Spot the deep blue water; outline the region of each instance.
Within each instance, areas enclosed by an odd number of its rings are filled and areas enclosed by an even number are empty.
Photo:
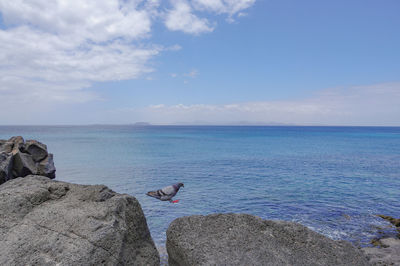
[[[170,222],[177,217],[196,214],[206,214],[218,212],[232,212],[253,214],[266,219],[280,219],[298,222],[332,238],[349,240],[356,244],[364,244],[377,234],[378,228],[389,225],[373,214],[400,216],[400,128],[378,127],[259,127],[159,126],[144,127],[124,126],[83,126],[77,127],[65,126],[37,127],[1,126],[0,139],[5,139],[18,134],[27,139],[36,139],[46,144],[50,152],[54,153],[58,180],[84,184],[104,184],[118,192],[133,195],[139,200],[145,213],[154,241],[160,245],[165,241],[165,232]],[[145,195],[147,191],[160,188],[179,181],[186,184],[176,197],[181,201],[177,204],[158,201]]]

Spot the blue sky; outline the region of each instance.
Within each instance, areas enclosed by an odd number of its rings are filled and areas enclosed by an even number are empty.
[[[396,0],[374,1],[369,0],[351,1],[230,0],[220,1],[199,0],[145,1],[114,1],[115,5],[101,1],[86,1],[90,8],[82,6],[82,1],[71,1],[70,6],[64,6],[57,1],[50,5],[45,1],[16,1],[13,7],[5,0],[0,0],[0,47],[3,52],[0,56],[0,72],[2,79],[0,101],[8,103],[0,107],[8,115],[0,117],[0,124],[121,124],[145,121],[157,124],[237,124],[243,122],[254,124],[275,123],[316,125],[383,125],[400,126],[400,15],[400,2]],[[34,110],[25,109],[11,112],[12,108],[19,104],[35,106]],[[88,20],[79,21],[88,15],[102,23],[95,24]]]

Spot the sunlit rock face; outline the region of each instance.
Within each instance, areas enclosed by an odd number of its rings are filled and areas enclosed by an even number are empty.
[[[197,215],[179,218],[173,221],[167,230],[167,248],[169,259],[169,265],[350,265],[369,265],[367,257],[359,250],[346,241],[335,241],[313,231],[297,223],[292,222],[265,220],[255,216],[244,214],[234,214],[215,214],[204,216]]]
[[[150,234],[144,214],[138,201],[133,197],[116,193],[102,185],[80,185],[56,181],[42,176],[35,176],[31,175],[24,178],[17,178],[0,185],[0,265],[159,265],[159,255]]]

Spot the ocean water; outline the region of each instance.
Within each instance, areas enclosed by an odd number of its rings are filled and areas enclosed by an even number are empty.
[[[204,215],[219,212],[249,213],[267,219],[278,219],[298,222],[331,238],[348,240],[357,245],[365,245],[381,231],[391,234],[395,233],[386,222],[375,216],[376,213],[400,217],[400,128],[385,127],[264,127],[192,126],[151,126],[145,127],[123,126],[0,126],[0,139],[6,139],[18,134],[27,139],[36,139],[46,144],[55,157],[57,180],[83,184],[105,184],[115,191],[135,196],[141,203],[153,238],[157,245],[164,245],[166,237],[165,233],[171,221],[178,217],[197,214]],[[175,198],[181,201],[176,204],[159,201],[144,194],[148,191],[157,189],[177,182],[183,182],[185,186]]]

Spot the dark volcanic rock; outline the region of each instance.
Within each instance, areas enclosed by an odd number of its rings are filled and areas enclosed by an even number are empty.
[[[14,143],[9,141],[1,140],[0,145],[0,153],[11,153],[14,145]]]
[[[37,168],[35,163],[30,155],[19,151],[14,155],[13,170],[15,171],[16,177],[23,177],[28,175],[37,173]]]
[[[400,227],[400,219],[397,219],[390,216],[382,215],[377,215],[383,219],[384,219],[388,221],[392,224],[397,227]]]
[[[54,181],[41,176],[28,176],[24,178],[18,178],[7,182],[0,186],[0,265],[159,265],[159,256],[149,232],[143,212],[138,201],[132,196],[118,194],[101,185],[95,186],[78,185]]]
[[[27,140],[25,145],[25,149],[32,157],[32,158],[35,162],[39,162],[46,158],[48,156],[47,147],[46,145],[39,142],[35,140]]]
[[[4,153],[0,153],[0,184],[1,184],[7,181],[12,178],[12,176],[13,158],[11,154]]]
[[[13,144],[13,148],[12,151],[13,155],[14,155],[22,149],[23,149],[24,145],[24,139],[20,136],[15,136],[11,138],[7,141]]]
[[[9,140],[0,140],[0,184],[14,178],[27,176],[32,174],[41,175],[51,178],[55,178],[56,167],[54,166],[53,155],[47,152],[47,146],[44,144],[34,140],[29,140],[25,143],[23,138],[20,136],[10,138]]]
[[[178,218],[171,223],[167,232],[167,248],[170,265],[369,265],[368,260],[364,254],[349,243],[344,241],[335,241],[314,232],[299,224],[291,222],[262,220],[261,218],[244,214],[214,214],[206,216],[193,216]]]
[[[53,156],[53,154],[48,154],[48,155],[45,159],[38,163],[37,172],[38,175],[40,175],[48,177],[53,179],[55,176],[56,169],[54,165]]]

